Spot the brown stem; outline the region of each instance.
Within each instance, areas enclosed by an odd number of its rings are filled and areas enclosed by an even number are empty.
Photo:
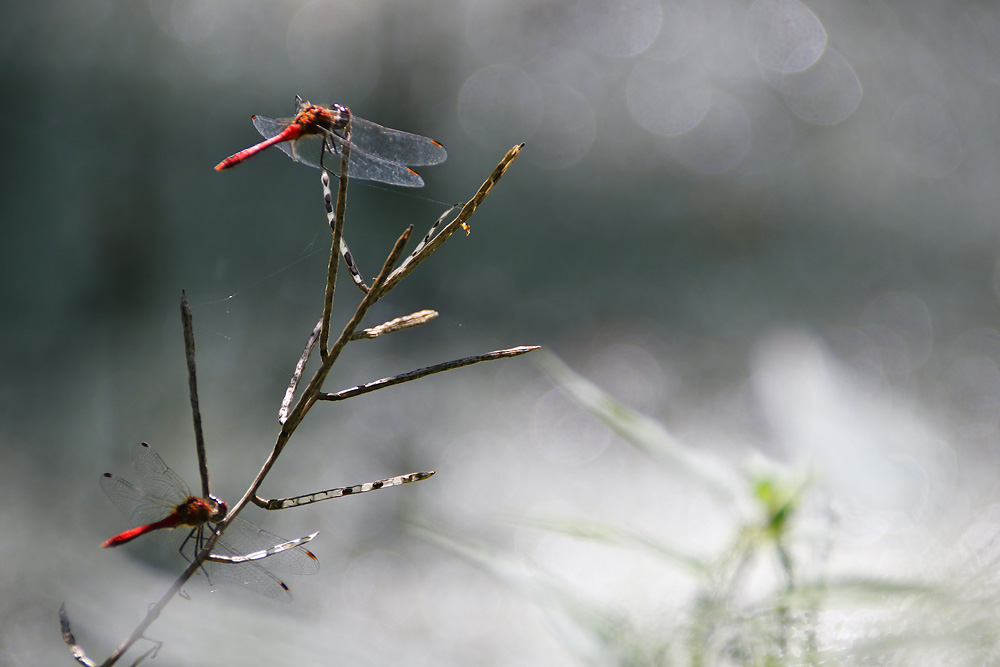
[[[343,152],[341,158],[341,166],[331,245],[327,279],[324,298],[324,306],[320,339],[320,353],[322,358],[326,358],[336,281],[341,253],[340,249],[343,237],[346,215],[346,201],[348,181],[348,152]],[[324,170],[321,176],[325,190],[328,190],[329,178],[329,173]],[[325,204],[329,213],[331,203],[327,199]]]
[[[193,327],[193,317],[189,301],[183,289],[180,305],[181,313],[190,400],[199,470],[202,484],[202,497],[210,497],[210,484],[206,450],[198,397],[195,354],[195,343]]]
[[[485,361],[490,361],[517,356],[537,349],[541,346],[521,346],[455,360],[381,379],[333,393],[319,393],[316,400],[333,401],[343,400],[391,386],[418,379],[433,374],[466,366]]]

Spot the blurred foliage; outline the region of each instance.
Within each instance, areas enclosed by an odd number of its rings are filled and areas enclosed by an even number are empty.
[[[649,609],[632,608],[626,591],[609,606],[564,582],[560,576],[507,551],[468,541],[442,525],[424,524],[420,532],[425,538],[461,556],[519,592],[543,611],[563,645],[584,664],[647,667],[666,665],[745,665],[749,666],[894,664],[915,665],[992,663],[1000,654],[1000,620],[995,611],[1000,590],[990,562],[985,569],[967,562],[922,576],[829,573],[827,560],[836,546],[831,508],[820,501],[822,485],[796,471],[758,456],[741,468],[718,460],[714,477],[693,477],[717,502],[700,510],[738,516],[724,545],[704,554],[689,554],[677,545],[682,540],[584,518],[542,518],[529,515],[506,519],[509,524],[579,541],[607,544],[620,550],[619,567],[629,567],[630,556],[643,551],[658,560],[664,580],[688,579],[695,583],[681,599],[662,600],[662,618],[648,618]],[[550,354],[539,363],[563,391],[629,442],[639,455],[662,468],[663,478],[690,477],[704,463],[662,427],[654,427],[646,416],[633,412]],[[719,497],[713,486],[722,475],[732,480],[730,500]]]

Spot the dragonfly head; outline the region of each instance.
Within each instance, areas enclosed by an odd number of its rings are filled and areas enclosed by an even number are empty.
[[[226,516],[228,511],[228,506],[224,501],[214,495],[209,495],[209,499],[213,507],[212,515],[209,519],[213,524],[223,520]]]
[[[349,124],[351,117],[351,112],[347,107],[341,104],[334,104],[330,106],[330,110],[333,111],[337,119],[338,129],[345,127]]]

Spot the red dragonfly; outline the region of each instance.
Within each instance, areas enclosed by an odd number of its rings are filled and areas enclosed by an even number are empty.
[[[136,527],[113,536],[101,544],[102,548],[117,547],[152,531],[173,545],[189,563],[213,534],[214,524],[225,518],[227,507],[224,501],[212,496],[206,499],[194,496],[181,478],[144,442],[133,448],[132,459],[139,476],[139,487],[108,472],[101,477],[101,486],[108,497]],[[201,570],[211,584],[221,580],[240,584],[269,597],[283,601],[292,600],[287,585],[273,574],[271,570],[296,574],[315,574],[320,568],[315,555],[301,546],[315,535],[290,541],[258,528],[238,515],[217,542],[212,557],[226,562],[204,561]]]
[[[346,106],[337,104],[327,107],[312,104],[297,95],[295,117],[275,119],[256,115],[252,117],[253,125],[266,139],[225,159],[214,168],[219,171],[232,167],[267,148],[275,145],[292,159],[317,168],[327,168],[336,171],[345,148],[350,150],[348,176],[355,179],[377,181],[393,185],[422,188],[424,181],[410,166],[436,165],[446,160],[448,154],[442,145],[430,138],[384,127],[353,115]]]

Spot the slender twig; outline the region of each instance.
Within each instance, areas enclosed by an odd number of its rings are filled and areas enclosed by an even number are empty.
[[[152,647],[132,662],[132,667],[136,667],[147,658],[155,658],[157,653],[162,646],[162,642],[160,642],[146,638],[149,641],[154,641],[156,645]]]
[[[345,326],[338,339],[331,346],[329,352],[329,360],[324,360],[324,370],[322,380],[326,377],[336,358],[351,339],[367,312],[386,292],[385,285],[391,273],[393,267],[402,255],[413,229],[410,225],[401,235],[395,243],[380,272],[372,284],[370,291],[361,302],[352,317]],[[321,382],[314,386],[315,393],[319,393]]]
[[[282,401],[279,411],[279,423],[284,423],[287,417],[299,380],[300,380],[306,364],[317,341],[324,321],[320,319],[307,341],[306,345],[301,355]]]
[[[144,632],[159,616],[163,608],[210,556],[219,538],[228,523],[218,524],[214,533],[201,551],[197,553],[189,565],[159,601],[150,607],[145,618],[105,662],[101,667],[110,667],[137,641],[142,637]],[[185,349],[189,380],[189,389],[195,428],[197,449],[203,484],[204,498],[210,497],[208,470],[198,402],[193,325],[193,319],[186,293],[182,291],[181,307],[182,327],[184,331]],[[65,631],[69,628],[68,618],[63,622],[64,640],[68,638]]]
[[[60,606],[59,612],[61,632],[64,641],[70,648],[72,657],[79,663],[88,667],[96,667],[96,663],[87,657],[84,651],[77,642],[72,632],[71,627],[66,610],[65,603]]]
[[[261,484],[287,443],[292,434],[309,410],[315,403],[317,395],[340,353],[349,341],[370,307],[379,299],[392,268],[402,255],[412,230],[412,225],[397,240],[386,260],[369,293],[365,295],[352,317],[336,341],[331,346],[320,367],[304,390],[282,426],[272,450],[264,464],[242,498],[231,508],[226,517],[219,525],[224,527],[229,524],[255,495]]]
[[[320,337],[320,353],[324,360],[327,355],[327,345],[329,338],[330,326],[336,281],[340,258],[340,246],[342,242],[346,215],[346,202],[348,179],[348,152],[341,154],[341,167],[330,254]],[[326,170],[320,175],[326,192],[329,188],[329,174]],[[327,205],[329,211],[329,201]]]
[[[308,535],[292,540],[286,541],[263,550],[258,551],[243,555],[233,556],[225,556],[213,554],[209,555],[207,559],[209,561],[223,563],[236,564],[249,562],[257,560],[262,560],[270,556],[284,552],[298,547],[311,541],[318,535],[318,531]]]
[[[421,252],[393,273],[385,288],[386,293],[392,289],[421,263],[425,260],[451,236],[457,229],[467,226],[467,222],[495,185],[502,177],[509,166],[517,157],[524,145],[523,143],[511,148],[496,167],[491,175],[483,184],[472,199],[464,205],[458,216],[449,223],[425,246]]]
[[[351,252],[343,237],[340,243],[340,252],[351,275],[353,281],[363,293],[367,293],[370,288],[364,281],[359,269],[354,260]]]
[[[317,400],[339,400],[446,370],[484,361],[520,355],[537,347],[519,347],[453,361],[388,378],[333,394],[322,394],[322,386],[341,352],[349,341],[377,337],[383,334],[423,324],[437,315],[435,311],[420,311],[359,332],[358,328],[372,306],[460,227],[467,228],[467,222],[520,151],[521,145],[511,149],[471,201],[464,205],[461,212],[431,240],[430,236],[446,215],[439,218],[412,257],[394,271],[412,232],[412,225],[398,238],[376,278],[336,340],[329,344],[333,297],[343,240],[346,205],[347,169],[350,146],[346,141],[341,154],[341,173],[336,208],[329,192],[329,176],[325,169],[322,173],[327,213],[333,212],[331,254],[324,297],[323,315],[306,344],[283,399],[280,414],[281,426],[272,451],[244,495],[215,526],[211,536],[160,599],[149,607],[144,618],[103,664],[110,667],[137,641],[206,560],[240,563],[258,560],[282,551],[295,548],[314,538],[314,534],[251,553],[223,556],[212,553],[221,535],[249,501],[276,510],[428,479],[435,471],[410,473],[354,486],[331,489],[314,494],[274,500],[263,500],[255,494],[299,424]],[[192,317],[186,295],[182,295],[181,305],[193,416],[205,497],[209,497],[209,482],[201,420],[198,405]],[[90,666],[95,665],[77,644],[64,607],[59,610],[63,637],[78,663]],[[317,342],[320,346],[320,367],[295,401],[295,395],[306,365]],[[137,662],[154,653],[155,649],[142,654]],[[345,256],[348,266],[353,266],[352,260]]]
[[[395,271],[399,271],[403,269],[419,255],[423,249],[431,240],[435,232],[449,215],[457,208],[464,205],[461,203],[456,203],[449,208],[437,218],[423,238],[414,249],[411,254]],[[467,225],[463,225],[468,235],[470,231]]]
[[[404,474],[367,483],[344,487],[339,487],[315,493],[288,498],[276,499],[264,499],[256,496],[252,499],[253,503],[266,510],[277,510],[306,505],[326,500],[378,490],[413,482],[425,480],[435,474],[434,470]]]
[[[183,289],[180,306],[184,341],[190,400],[199,470],[202,484],[202,497],[206,498],[210,496],[210,484],[206,450],[198,397],[193,324],[193,315],[185,292]]]
[[[333,393],[321,393],[317,395],[317,400],[330,401],[337,401],[355,397],[367,393],[424,377],[433,374],[466,366],[481,362],[513,357],[538,349],[541,346],[521,346],[513,348],[495,351],[442,363],[393,376],[384,378]]]
[[[254,496],[298,425],[318,399],[323,384],[340,353],[350,340],[369,309],[396,284],[410,272],[394,273],[392,269],[401,256],[412,232],[412,225],[398,238],[371,287],[335,342],[326,349],[322,331],[320,338],[322,363],[287,416],[269,456],[243,496],[230,510],[219,526],[223,528],[230,523]],[[463,208],[456,219],[449,223],[425,248],[420,257],[415,258],[410,270],[426,258],[472,215],[523,148],[523,144],[511,148],[474,196]],[[342,232],[344,217],[342,210],[346,203],[347,179],[342,177],[338,199],[334,236]],[[322,330],[327,331],[329,327],[329,314],[326,307],[333,307],[331,300],[325,304]],[[328,271],[328,282],[336,278],[335,271]],[[346,174],[346,155],[342,155],[342,168]],[[332,295],[333,287],[328,284],[325,293]]]
[[[351,340],[373,339],[379,336],[401,330],[418,326],[428,322],[432,319],[438,317],[438,312],[433,310],[422,310],[417,312],[391,320],[380,325],[355,332],[351,337]]]
[[[65,604],[62,604],[59,610],[60,623],[62,636],[64,641],[70,648],[71,654],[77,662],[88,667],[97,667],[97,664],[90,659],[76,641],[75,637],[72,632],[67,612],[66,613]],[[134,667],[142,662],[148,657],[154,657],[162,645],[162,642],[146,639],[156,644],[133,661],[132,666]],[[112,663],[110,660],[103,664],[107,665]]]
[[[199,552],[188,566],[174,582],[157,602],[150,605],[144,618],[103,664],[102,667],[110,667],[136,642],[143,637],[145,631],[159,616],[166,605],[180,590],[209,557],[222,532],[222,528],[218,528],[216,532],[210,538],[203,549]]]
[[[351,274],[352,279],[361,291],[367,293],[369,288],[365,283],[359,269],[355,263],[351,252],[342,235],[340,242],[340,252],[344,259],[346,265]],[[331,230],[334,231],[336,218],[333,204],[332,193],[329,186],[330,182],[328,174],[325,178],[321,176],[321,182],[324,198],[327,220]],[[324,174],[328,173],[324,170]]]

